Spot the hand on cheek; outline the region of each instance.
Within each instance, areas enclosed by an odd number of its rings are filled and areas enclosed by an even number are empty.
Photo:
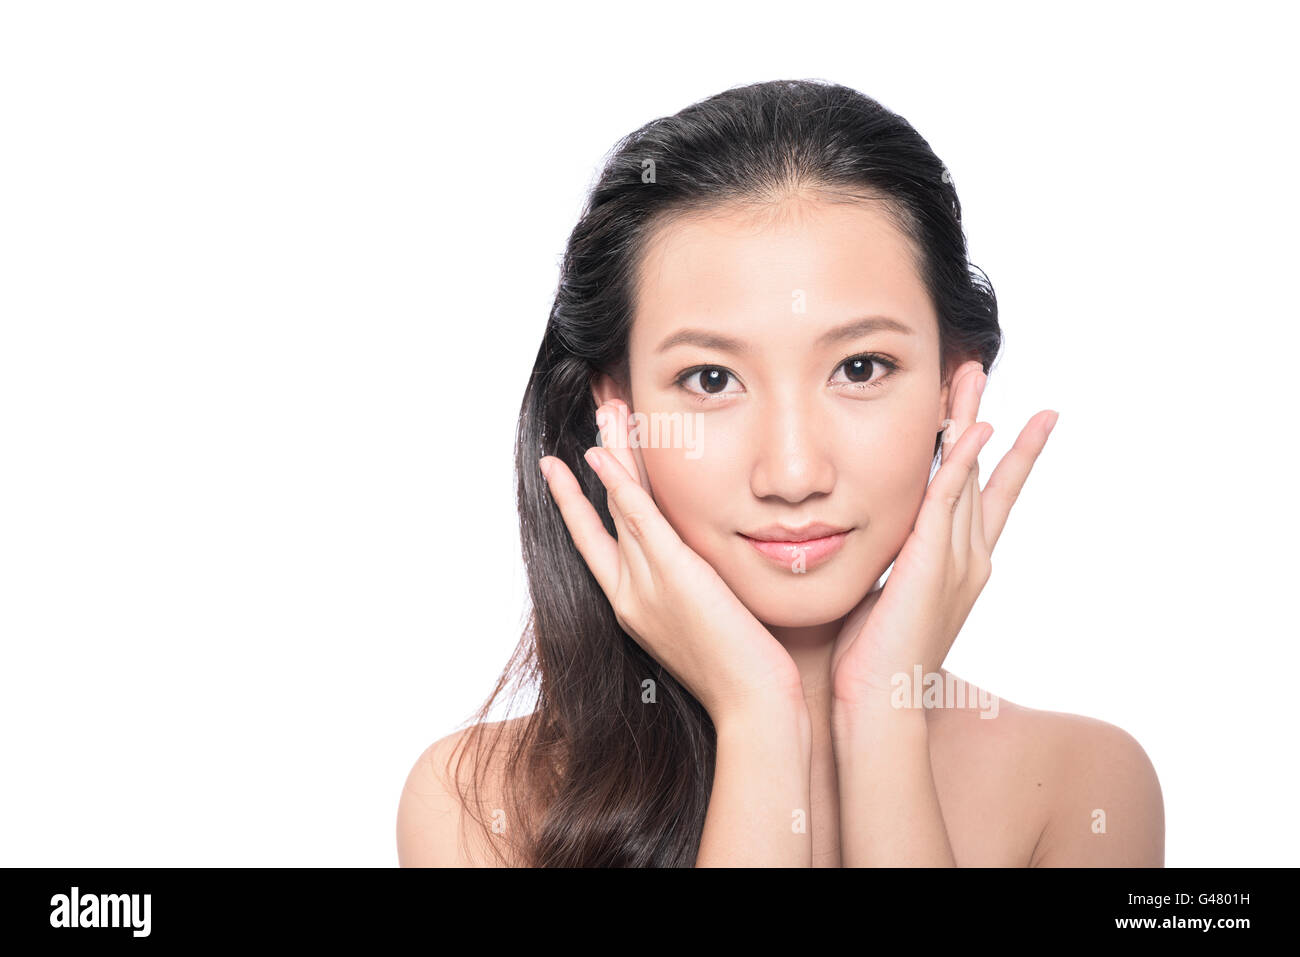
[[[851,624],[838,638],[832,659],[833,681],[837,705],[855,706],[888,702],[895,675],[912,678],[917,665],[925,675],[937,673],[991,573],[991,552],[1004,527],[1010,511],[1056,420],[1056,413],[1046,409],[1031,418],[982,491],[980,487],[977,455],[994,430],[989,424],[976,421],[986,376],[979,368],[963,371],[953,388],[955,397],[941,452],[943,463],[930,483],[914,527],[893,566],[882,592],[871,595],[867,615],[849,615]]]
[[[628,466],[635,467],[626,431],[626,406],[621,410],[604,405],[598,411],[603,447],[588,449],[585,459],[604,485],[617,536],[612,538],[572,472],[559,457],[546,456],[538,462],[576,547],[610,604],[619,625],[705,707],[715,721],[780,706],[794,712],[804,704],[799,671],[784,648],[747,609],[708,563],[682,541]]]

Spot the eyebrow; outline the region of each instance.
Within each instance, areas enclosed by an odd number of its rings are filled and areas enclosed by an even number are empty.
[[[884,316],[867,316],[851,320],[822,334],[815,343],[818,347],[861,337],[881,331],[891,331],[906,335],[915,335],[914,330],[897,319]],[[737,354],[747,354],[750,346],[742,340],[712,332],[695,329],[683,329],[672,334],[663,340],[656,351],[661,353],[679,345],[692,345]]]

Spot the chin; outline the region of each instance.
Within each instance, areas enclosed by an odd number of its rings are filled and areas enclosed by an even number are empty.
[[[787,573],[749,574],[744,582],[731,586],[736,595],[757,619],[769,627],[792,628],[814,627],[841,620],[851,612],[869,591],[875,580],[865,575],[853,575],[847,567],[838,574],[827,574],[828,568],[804,575]]]

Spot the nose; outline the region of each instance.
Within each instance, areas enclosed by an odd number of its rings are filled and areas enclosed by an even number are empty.
[[[812,496],[829,494],[834,486],[836,473],[831,452],[826,424],[818,421],[812,403],[789,397],[785,401],[768,405],[762,411],[756,437],[757,447],[751,475],[751,492],[760,499],[778,499],[791,504],[797,504]]]

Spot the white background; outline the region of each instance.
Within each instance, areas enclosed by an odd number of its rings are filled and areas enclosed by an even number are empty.
[[[954,174],[974,259],[995,283],[1007,342],[981,407],[996,431],[981,457],[985,476],[1038,409],[1058,409],[1060,420],[999,542],[994,575],[946,663],[952,671],[1020,705],[1099,717],[1133,733],[1153,760],[1165,793],[1168,865],[1296,865],[1295,424],[1297,202],[1292,39],[1280,5],[1091,4],[1067,15],[1033,4],[510,4],[225,3],[9,3],[0,19],[0,639],[0,864],[45,866],[396,865],[394,818],[404,778],[422,748],[458,727],[487,695],[518,638],[526,606],[511,475],[514,421],[552,299],[563,246],[606,150],[631,129],[733,85],[774,78],[823,78],[855,87],[911,120]]]

